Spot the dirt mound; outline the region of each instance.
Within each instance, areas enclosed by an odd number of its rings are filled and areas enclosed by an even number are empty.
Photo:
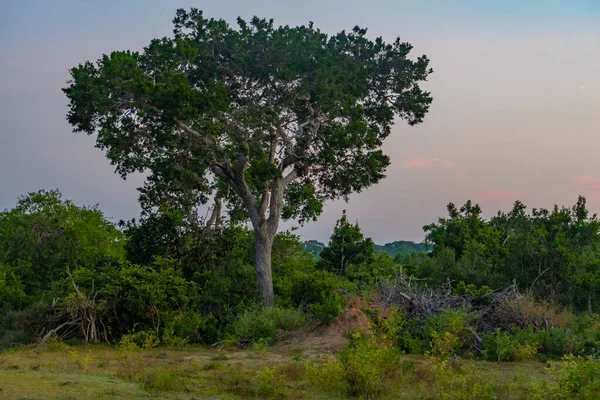
[[[281,351],[286,351],[308,355],[313,355],[330,352],[341,351],[345,345],[350,341],[343,336],[346,331],[350,329],[357,329],[370,334],[370,329],[368,317],[358,308],[351,307],[346,309],[335,318],[331,325],[305,328],[286,333],[278,338],[278,344],[274,347]]]
[[[336,318],[332,324],[326,327],[326,330],[332,334],[343,335],[348,329],[359,329],[366,333],[370,332],[370,327],[368,318],[360,309],[351,307],[346,309],[340,314]]]

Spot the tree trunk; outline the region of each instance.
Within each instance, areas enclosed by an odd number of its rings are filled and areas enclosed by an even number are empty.
[[[286,175],[279,179],[274,179],[270,188],[264,191],[259,205],[256,198],[245,181],[244,170],[248,162],[248,157],[244,155],[239,155],[235,168],[230,159],[225,159],[222,163],[210,162],[211,171],[218,177],[226,181],[235,192],[239,195],[247,210],[254,230],[256,257],[256,271],[259,294],[263,305],[267,307],[274,305],[274,295],[271,265],[271,252],[273,241],[276,235],[283,205],[284,189],[299,176],[295,168]],[[290,161],[286,158],[281,163],[281,172],[293,165],[295,161]],[[269,161],[274,166],[274,158],[277,141],[273,140]],[[266,217],[268,208],[268,218]]]
[[[587,308],[588,314],[592,317],[593,317],[592,302],[592,296],[590,295],[588,295],[587,300]]]
[[[259,293],[263,306],[269,307],[274,305],[274,296],[271,265],[271,250],[274,237],[268,233],[264,227],[261,229],[255,229],[254,233],[256,256],[256,271]]]

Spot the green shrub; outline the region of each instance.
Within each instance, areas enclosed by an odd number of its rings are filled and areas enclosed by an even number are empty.
[[[119,314],[120,321],[127,327],[136,326],[139,330],[151,329],[158,332],[161,327],[161,323],[171,317],[174,310],[179,310],[189,302],[191,297],[195,292],[196,287],[194,283],[186,280],[177,266],[174,260],[160,257],[155,259],[153,266],[123,265],[116,275],[112,277],[105,290],[115,294],[116,310]]]
[[[322,303],[318,303],[310,305],[310,310],[316,321],[320,324],[328,324],[332,322],[337,316],[341,312],[343,304],[343,299],[339,296],[335,294],[330,294]]]
[[[296,279],[293,285],[291,293],[293,306],[301,307],[307,310],[310,305],[322,303],[333,293],[339,290],[341,285],[342,281],[337,275],[323,270],[319,270],[306,274]]]
[[[0,263],[0,313],[4,313],[11,310],[17,309],[21,309],[25,306],[27,299],[25,291],[25,287],[16,273],[6,266]]]
[[[431,370],[428,378],[432,392],[432,398],[443,400],[469,400],[473,399],[482,400],[494,400],[498,398],[495,392],[495,387],[486,381],[486,376],[477,373],[477,368],[469,369],[463,369],[461,365],[455,366],[449,360],[441,361],[433,359],[428,361],[428,368]]]
[[[499,362],[506,361],[519,361],[530,360],[537,354],[539,346],[537,335],[531,329],[523,330],[516,328],[511,333],[498,329],[493,333],[487,333],[482,336],[482,346],[486,353],[488,359],[495,360]]]
[[[445,309],[436,315],[431,316],[426,320],[423,328],[424,332],[424,336],[428,341],[430,350],[434,353],[446,357],[456,354],[461,350],[466,343],[466,339],[472,337],[472,334],[468,327],[468,322],[473,316],[461,310],[451,309]]]
[[[600,398],[600,361],[589,357],[577,357],[569,355],[563,357],[561,361],[548,363],[548,370],[553,378],[551,382],[543,381],[538,382],[534,385],[533,390],[534,399],[545,400],[561,399],[587,400],[591,400]]]
[[[404,311],[392,306],[383,313],[377,310],[364,309],[364,312],[371,317],[375,333],[383,340],[391,340],[400,350],[415,354],[420,354],[412,352],[419,346],[415,345],[418,339],[412,333],[416,331],[419,321],[416,319],[412,320],[408,320]]]
[[[165,318],[165,331],[170,330],[173,338],[179,338],[191,343],[208,344],[212,344],[216,342],[220,339],[221,333],[219,329],[219,322],[213,314],[203,315],[195,311],[187,310],[168,313]]]
[[[576,354],[579,350],[582,344],[573,331],[552,327],[547,330],[543,330],[537,333],[537,337],[540,346],[539,353],[551,358],[560,358],[565,355],[572,354]]]
[[[172,373],[164,369],[160,369],[145,374],[140,378],[140,382],[144,388],[148,390],[165,391],[178,391],[184,389],[182,376]]]
[[[579,321],[577,321],[576,328],[579,334],[582,339],[582,343],[580,345],[581,352],[586,355],[600,354],[600,315],[597,314],[593,317],[585,316],[581,317]]]
[[[397,350],[387,345],[383,346],[379,345],[373,340],[358,332],[351,333],[351,344],[344,349],[340,356],[340,360],[344,367],[345,375],[348,386],[348,394],[352,396],[361,396],[365,398],[378,398],[389,389],[394,373],[398,370],[399,360],[399,354]]]
[[[151,349],[156,347],[160,344],[160,340],[154,331],[147,330],[145,331],[139,331],[135,332],[133,331],[127,334],[122,335],[119,344],[119,348],[124,351],[133,351],[141,349]]]
[[[226,391],[244,398],[267,398],[280,397],[283,395],[284,381],[282,373],[276,366],[272,368],[266,368],[262,370],[257,374],[249,374],[244,372],[240,369],[228,369],[227,373],[218,376],[217,380],[222,388]]]
[[[186,338],[175,335],[175,329],[172,325],[168,325],[163,329],[162,336],[160,342],[163,346],[176,349],[185,347],[188,343],[188,340]]]
[[[302,311],[292,308],[268,307],[266,308],[255,308],[248,310],[240,315],[233,323],[230,328],[230,332],[231,338],[239,344],[262,343],[272,343],[275,338],[278,329],[287,330],[291,330],[306,324],[306,317]]]
[[[467,295],[473,298],[479,299],[484,297],[494,292],[489,286],[483,285],[479,287],[473,284],[467,284],[463,281],[460,281],[453,290],[453,293],[459,295]]]
[[[260,398],[280,396],[282,394],[284,383],[284,378],[278,367],[274,367],[270,368],[268,367],[258,372],[256,381],[253,386],[253,390],[256,396]]]
[[[330,355],[324,362],[317,363],[317,362],[306,361],[304,367],[305,375],[308,381],[314,386],[318,388],[322,391],[334,395],[345,396],[348,389],[348,383],[346,379],[345,371],[343,363],[335,357]]]
[[[22,310],[15,310],[9,311],[4,314],[0,312],[0,349],[16,345],[25,344],[38,339],[39,334],[47,324],[48,318],[56,312],[50,305],[40,301],[32,304],[29,307]]]
[[[309,382],[323,391],[334,395],[345,396],[356,396],[367,399],[378,398],[389,389],[395,374],[402,369],[400,363],[399,352],[391,346],[382,346],[377,344],[372,337],[368,337],[358,330],[347,331],[346,336],[350,338],[351,342],[339,356],[339,360],[330,355],[323,363],[317,363],[310,361],[305,361],[305,375]]]
[[[538,351],[538,346],[537,342],[532,342],[524,341],[515,344],[510,350],[509,352],[511,360],[518,361],[523,361],[532,359],[536,355]]]
[[[440,334],[436,331],[431,331],[430,335],[431,339],[430,346],[432,355],[444,360],[456,354],[463,343],[462,339],[456,335],[452,333],[445,331]]]

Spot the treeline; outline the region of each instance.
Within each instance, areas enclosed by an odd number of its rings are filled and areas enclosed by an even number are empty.
[[[427,248],[425,243],[417,243],[410,241],[395,241],[382,245],[374,244],[374,250],[375,254],[380,254],[384,253],[393,258],[399,255],[403,255],[415,253],[427,252]],[[320,258],[320,254],[327,244],[315,240],[310,240],[303,242],[304,250],[315,256],[316,258]]]
[[[594,353],[600,339],[599,321],[589,316],[598,300],[600,268],[599,223],[595,215],[589,215],[583,197],[574,206],[527,212],[525,206],[518,201],[510,212],[485,220],[478,205],[467,202],[461,209],[449,204],[449,216],[425,227],[428,252],[390,255],[377,252],[372,240],[363,236],[358,223],[351,224],[344,213],[337,223],[328,244],[321,250],[319,259],[305,251],[298,237],[284,232],[277,235],[271,252],[276,306],[262,308],[256,282],[253,231],[236,225],[210,230],[189,215],[173,209],[161,208],[143,214],[140,219],[112,224],[97,207],[78,207],[55,191],[42,191],[22,197],[14,208],[0,213],[0,345],[4,347],[21,343],[62,339],[133,342],[140,346],[228,343],[234,345],[270,345],[280,330],[291,330],[305,324],[327,324],[334,320],[349,298],[360,299],[364,312],[371,317],[374,329],[404,351],[416,353],[442,351],[436,348],[450,345],[451,353],[488,354],[493,359],[498,358],[498,340],[505,340],[534,352],[541,348],[556,357],[571,352]]]
[[[426,278],[432,285],[448,281],[462,281],[478,285],[486,285],[495,289],[515,283],[521,291],[529,293],[538,299],[556,302],[575,311],[587,310],[591,315],[600,300],[600,222],[595,214],[591,215],[586,206],[586,200],[581,195],[573,207],[555,207],[551,210],[534,208],[529,212],[524,204],[517,201],[509,212],[501,212],[489,219],[483,219],[481,207],[469,201],[459,208],[452,204],[447,205],[448,217],[424,227],[427,242],[433,252],[427,255],[408,255],[401,260],[407,269],[413,271],[417,277]]]

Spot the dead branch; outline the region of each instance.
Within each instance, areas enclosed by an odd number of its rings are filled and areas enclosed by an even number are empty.
[[[57,327],[48,331],[40,340],[40,344],[44,344],[53,334],[57,336],[57,338],[61,338],[58,336],[58,332],[62,329],[66,327],[76,325],[80,323],[80,319],[75,321],[68,321],[63,323]],[[62,335],[65,336],[67,335]]]

